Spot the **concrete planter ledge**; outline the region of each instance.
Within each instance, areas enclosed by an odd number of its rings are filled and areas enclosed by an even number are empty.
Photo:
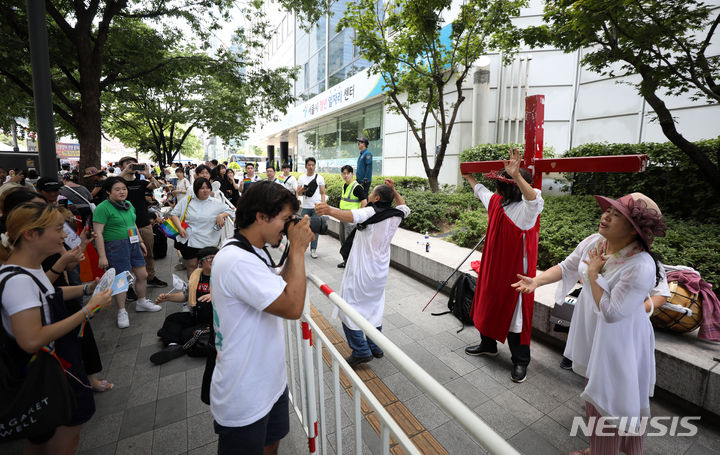
[[[682,335],[656,330],[656,381],[657,387],[703,410],[720,416],[720,361],[712,359],[720,358],[720,345],[698,339],[697,332]],[[425,252],[424,235],[400,228],[391,244],[391,265],[435,287],[445,280],[470,250],[437,238],[430,238],[430,252]],[[533,329],[536,335],[564,343],[566,335],[554,331],[549,317],[554,304],[556,284],[544,286],[536,291],[533,321]],[[470,266],[470,262],[481,259],[481,253],[474,252],[459,270],[475,275]],[[330,216],[328,222],[329,233],[337,238],[339,232],[339,222]],[[459,273],[448,282],[443,291],[445,297],[436,299],[447,303],[447,295]]]

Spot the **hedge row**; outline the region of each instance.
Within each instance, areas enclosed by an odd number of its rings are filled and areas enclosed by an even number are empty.
[[[659,206],[664,214],[701,221],[710,220],[720,222],[720,200],[700,174],[697,166],[686,154],[669,142],[661,143],[622,144],[594,143],[582,145],[567,152],[568,157],[610,155],[647,154],[649,161],[646,171],[641,173],[585,173],[565,174],[572,185],[572,194],[578,195],[601,194],[612,197],[617,197],[634,192],[641,192],[652,198]],[[720,150],[720,138],[695,143],[716,166]]]

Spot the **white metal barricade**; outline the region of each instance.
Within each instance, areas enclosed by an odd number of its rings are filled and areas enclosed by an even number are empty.
[[[305,311],[299,321],[286,321],[286,348],[289,371],[289,393],[291,402],[308,438],[308,449],[311,454],[335,453],[339,454],[343,452],[341,394],[346,392],[340,388],[340,370],[344,371],[352,384],[354,443],[354,453],[362,454],[362,424],[361,397],[375,413],[380,423],[380,439],[382,452],[388,455],[390,448],[390,434],[407,454],[420,454],[416,447],[333,345],[310,315],[309,297],[306,297]],[[456,397],[426,372],[393,343],[354,310],[336,293],[316,276],[311,274],[307,278],[325,294],[332,304],[338,307],[380,347],[388,358],[418,387],[425,392],[472,437],[491,454],[511,455],[519,453]],[[328,387],[334,397],[335,425],[326,422],[323,347],[329,355],[332,385]],[[330,450],[327,436],[334,433],[334,451]]]

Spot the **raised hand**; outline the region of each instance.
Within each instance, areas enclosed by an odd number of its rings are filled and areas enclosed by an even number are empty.
[[[516,291],[523,293],[533,293],[538,286],[534,278],[532,278],[518,274],[517,273],[517,277],[521,280],[517,282],[510,285],[517,290]]]

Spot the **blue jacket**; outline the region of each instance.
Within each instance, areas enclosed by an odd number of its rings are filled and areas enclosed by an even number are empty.
[[[366,180],[369,182],[372,180],[372,155],[368,149],[362,152],[358,159],[356,171],[356,178],[358,182],[362,182]]]

